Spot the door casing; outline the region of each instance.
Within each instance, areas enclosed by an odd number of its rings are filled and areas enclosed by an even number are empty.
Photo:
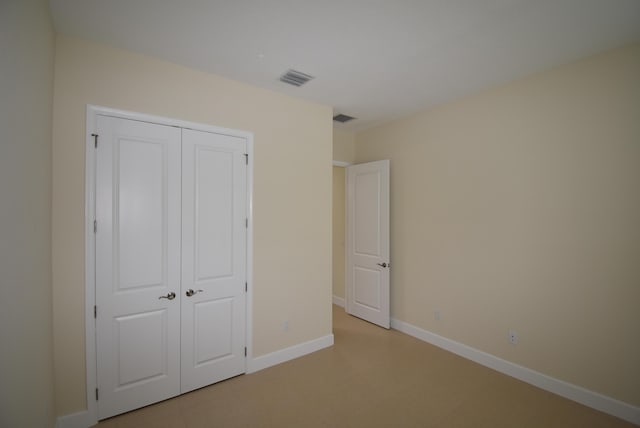
[[[247,258],[246,331],[247,363],[252,357],[253,353],[252,349],[253,279],[253,166],[254,162],[253,151],[253,134],[250,132],[197,123],[92,105],[87,105],[86,114],[85,167],[85,348],[86,373],[87,424],[92,425],[98,422],[97,389],[96,329],[95,315],[96,295],[95,269],[96,265],[94,223],[96,217],[95,206],[96,193],[95,186],[96,160],[95,145],[99,138],[94,135],[96,127],[96,118],[98,114],[120,118],[134,120],[240,137],[246,139],[248,159],[247,180]]]

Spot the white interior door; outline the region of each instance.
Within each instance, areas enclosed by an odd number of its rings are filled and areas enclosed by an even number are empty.
[[[181,381],[183,393],[245,372],[246,272],[246,237],[247,229],[245,140],[237,137],[185,129],[183,133],[182,162],[183,166],[182,289],[182,374]]]
[[[354,165],[347,167],[347,215],[346,284],[347,298],[346,311],[351,314],[386,328],[390,328],[390,260],[389,237],[389,174],[390,162],[386,160]]]
[[[97,416],[101,419],[180,394],[180,235],[181,231],[180,132],[177,128],[103,116],[97,116],[97,131],[100,137],[96,160],[96,300],[98,304],[97,329],[97,378],[100,394]]]
[[[243,138],[133,120],[96,115],[96,126],[99,142],[96,151],[96,333],[98,404],[98,418],[102,419],[156,402],[245,372],[247,239],[247,141]]]

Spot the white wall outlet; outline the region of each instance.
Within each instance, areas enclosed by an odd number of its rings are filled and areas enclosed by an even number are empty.
[[[434,318],[436,321],[440,321],[441,319],[441,311],[438,309],[437,308],[434,312]]]
[[[282,325],[283,332],[288,332],[289,330],[289,321],[287,320],[285,320]]]
[[[517,332],[513,330],[509,330],[508,333],[508,341],[513,345],[514,345],[518,344],[519,338],[518,334]]]

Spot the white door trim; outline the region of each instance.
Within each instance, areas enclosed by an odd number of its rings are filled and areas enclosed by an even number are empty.
[[[341,161],[333,160],[332,164],[333,166],[342,167],[346,167],[352,165],[352,163],[344,161]]]
[[[248,371],[248,362],[252,357],[252,313],[253,303],[252,294],[253,286],[253,167],[254,163],[253,148],[253,133],[175,119],[92,105],[87,105],[86,114],[85,169],[85,343],[87,412],[82,412],[82,420],[92,425],[98,422],[97,402],[95,398],[97,383],[96,338],[94,308],[96,301],[95,278],[95,247],[94,220],[96,216],[95,207],[95,164],[96,160],[94,146],[95,140],[92,134],[96,128],[96,118],[98,114],[121,118],[221,134],[245,138],[247,143],[248,165],[247,174],[247,215],[248,219],[247,236],[247,271],[246,275],[248,284],[246,300],[247,307],[246,316],[246,335],[247,357],[244,370]]]

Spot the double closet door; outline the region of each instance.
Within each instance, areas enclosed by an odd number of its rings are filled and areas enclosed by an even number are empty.
[[[96,153],[96,321],[98,418],[102,419],[172,397],[245,372],[247,189],[246,140],[238,137],[113,117],[98,115],[96,132],[99,137]]]

